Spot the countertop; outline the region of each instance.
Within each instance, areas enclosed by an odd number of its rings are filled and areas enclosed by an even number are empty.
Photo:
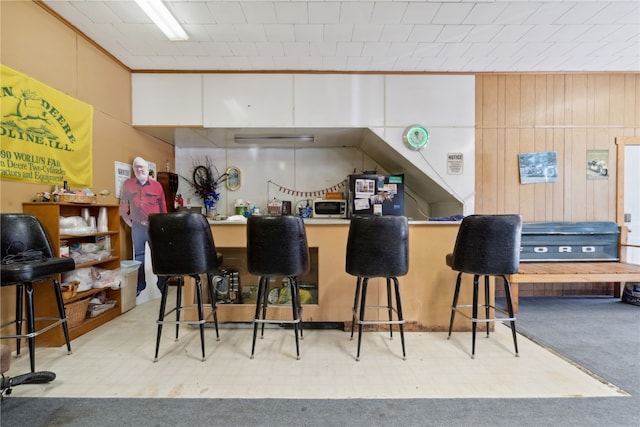
[[[350,219],[319,219],[309,218],[303,220],[305,224],[316,225],[344,225],[350,223]],[[436,225],[459,224],[461,223],[458,221],[439,221],[417,220],[413,220],[409,219],[409,225]],[[247,220],[217,220],[208,218],[208,222],[213,225],[217,224],[232,225],[245,225]]]

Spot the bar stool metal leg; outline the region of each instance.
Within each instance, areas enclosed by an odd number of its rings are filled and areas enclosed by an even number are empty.
[[[360,351],[362,338],[363,326],[365,319],[366,296],[368,284],[368,278],[365,277],[362,282],[361,299],[359,310],[358,334],[357,353],[356,357],[356,361],[360,361]]]
[[[391,279],[393,279],[395,286],[396,308],[398,320],[399,322],[399,326],[403,356],[403,360],[406,360],[405,342],[404,333],[404,319],[403,315],[401,299],[399,287],[399,282],[396,276]]]

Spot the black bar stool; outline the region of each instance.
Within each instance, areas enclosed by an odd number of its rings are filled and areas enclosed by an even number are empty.
[[[1,286],[16,286],[16,311],[15,320],[2,324],[0,328],[4,328],[15,323],[16,331],[14,335],[2,335],[1,339],[16,339],[17,356],[21,353],[21,339],[28,339],[31,372],[35,372],[35,337],[57,326],[62,326],[68,353],[71,353],[70,339],[65,311],[60,286],[57,275],[75,269],[74,259],[68,258],[54,257],[51,243],[45,229],[37,218],[31,215],[23,214],[1,214],[1,235],[2,239]],[[35,317],[34,296],[35,289],[34,284],[40,282],[47,282],[52,283],[58,310],[58,317]],[[22,324],[25,319],[27,324],[27,334],[22,334]],[[42,321],[46,322],[42,328],[36,330],[35,323]],[[23,298],[26,299],[26,319],[23,316]]]
[[[398,277],[405,275],[408,271],[408,219],[403,216],[356,216],[351,219],[348,237],[346,256],[346,272],[357,277],[353,309],[353,319],[351,331],[351,340],[353,337],[355,324],[358,323],[358,343],[356,360],[360,360],[360,353],[363,325],[389,325],[390,337],[393,338],[393,325],[398,325],[402,344],[403,359],[406,359],[404,332],[404,323]],[[367,306],[366,301],[369,278],[386,278],[387,306]],[[366,320],[365,311],[371,308],[379,309],[383,308],[388,311],[388,320]],[[392,305],[392,281],[394,286],[396,306]],[[397,320],[392,319],[395,311]]]
[[[289,216],[250,216],[247,222],[247,260],[248,270],[251,274],[260,276],[257,295],[251,356],[253,360],[257,335],[258,325],[261,324],[261,338],[264,338],[264,325],[268,323],[275,324],[292,324],[294,329],[296,348],[296,358],[300,359],[299,344],[299,333],[302,339],[301,314],[302,309],[300,301],[297,276],[301,275],[309,269],[309,254],[306,233],[303,220],[299,217]],[[272,276],[282,276],[287,278],[291,298],[292,320],[275,320],[267,319],[269,281]]]
[[[473,215],[465,217],[460,226],[453,253],[446,255],[446,262],[453,270],[458,271],[452,306],[448,337],[450,339],[456,312],[471,320],[472,324],[472,347],[471,358],[475,357],[477,323],[485,323],[487,336],[489,337],[489,322],[509,321],[512,333],[516,357],[518,353],[515,320],[511,296],[510,285],[506,275],[517,273],[519,267],[522,220],[520,215],[506,215]],[[503,278],[506,303],[506,307],[500,307],[490,304],[489,276],[497,276]],[[472,304],[458,304],[458,300],[462,277],[462,273],[473,274],[473,299]],[[479,277],[484,275],[484,304],[479,304],[478,299]],[[483,306],[485,310],[485,318],[479,318],[478,311]],[[471,307],[471,316],[467,313]]]
[[[158,320],[157,337],[154,362],[158,361],[158,356],[163,324],[169,323],[176,324],[175,339],[178,340],[180,324],[199,325],[203,362],[205,359],[205,348],[204,329],[206,321],[203,310],[204,305],[203,301],[201,275],[207,275],[209,303],[211,307],[217,340],[219,340],[218,320],[212,278],[222,261],[222,257],[217,252],[209,223],[203,214],[181,211],[176,213],[160,214],[153,214],[149,216],[149,242],[151,253],[153,272],[160,277],[162,295]],[[184,276],[191,276],[195,281],[195,288],[197,300],[197,304],[184,306],[182,302],[182,288],[184,284]],[[166,307],[167,297],[171,277],[177,279],[176,294],[176,306],[168,311]],[[180,321],[181,311],[195,309],[198,313],[198,321]],[[176,312],[176,321],[165,320],[165,316]]]

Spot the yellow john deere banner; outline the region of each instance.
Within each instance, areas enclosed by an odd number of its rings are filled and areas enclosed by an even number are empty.
[[[93,107],[47,86],[36,80],[0,64],[0,179],[46,184],[57,184],[61,186],[65,180],[72,186],[87,188],[92,187],[92,141]]]

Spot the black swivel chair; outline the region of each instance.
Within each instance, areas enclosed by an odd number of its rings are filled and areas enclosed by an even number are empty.
[[[358,323],[358,343],[356,360],[359,360],[363,325],[389,325],[390,337],[393,338],[393,325],[398,325],[402,344],[403,359],[406,359],[404,332],[404,323],[398,277],[405,275],[408,271],[408,219],[403,216],[356,216],[351,219],[346,250],[346,272],[357,277],[353,309],[353,319],[351,331],[351,338],[353,338],[355,324]],[[387,306],[367,306],[366,301],[369,278],[386,278]],[[388,313],[388,320],[366,320],[366,309],[386,309]],[[396,306],[392,304],[391,282],[393,281]],[[397,318],[393,319],[394,311]]]
[[[4,328],[15,323],[16,327],[15,335],[2,335],[1,339],[16,339],[17,352],[19,356],[21,348],[21,339],[28,339],[31,372],[35,372],[35,337],[57,326],[61,326],[63,331],[69,355],[71,350],[67,321],[60,286],[58,279],[58,274],[74,270],[75,264],[73,259],[54,256],[52,245],[46,232],[39,220],[35,216],[24,214],[1,214],[2,259],[1,266],[1,287],[16,286],[16,309],[15,320],[0,326]],[[52,284],[58,310],[58,317],[35,317],[34,296],[35,289],[34,284],[40,282],[46,282]],[[26,299],[26,318],[23,317],[23,298]],[[26,320],[27,324],[26,334],[22,334],[22,323]],[[46,322],[40,329],[36,330],[36,322]]]
[[[516,356],[518,356],[515,321],[509,282],[506,275],[516,273],[519,267],[522,220],[521,215],[472,215],[464,218],[460,226],[453,253],[446,255],[446,262],[453,270],[458,271],[452,306],[448,338],[450,338],[456,312],[471,320],[472,324],[472,347],[471,358],[475,356],[476,332],[478,323],[485,323],[487,336],[489,337],[489,323],[500,321],[509,321],[512,332]],[[497,307],[491,304],[489,280],[490,276],[502,277],[504,284],[506,307]],[[458,304],[462,273],[473,274],[473,299],[472,304]],[[478,284],[480,276],[484,276],[484,304],[479,304],[478,299]],[[485,307],[485,318],[480,318],[478,314],[478,307]],[[471,316],[467,313],[471,307]]]
[[[264,338],[264,327],[265,323],[280,324],[292,324],[294,329],[296,348],[296,358],[300,359],[299,344],[299,333],[302,338],[301,315],[301,306],[297,276],[304,274],[309,268],[309,254],[306,233],[303,220],[299,217],[289,216],[250,216],[247,222],[247,260],[248,270],[252,275],[260,276],[256,304],[251,358],[253,359],[257,335],[258,325],[261,324],[261,338]],[[287,278],[291,298],[292,320],[275,320],[267,319],[268,298],[270,277],[281,276]]]
[[[217,340],[219,340],[218,323],[214,290],[212,283],[213,276],[220,266],[222,257],[217,252],[209,223],[203,214],[182,211],[177,213],[159,214],[153,214],[149,216],[149,240],[153,272],[159,277],[161,285],[161,301],[158,322],[157,337],[154,362],[158,360],[158,356],[163,324],[172,323],[176,325],[175,339],[178,339],[180,324],[199,325],[203,362],[205,359],[205,345],[204,334],[205,322],[201,275],[207,276],[209,302],[211,307]],[[197,302],[195,306],[182,304],[182,290],[184,283],[184,276],[191,276],[195,281],[195,289]],[[177,279],[175,307],[167,311],[166,305],[170,281],[173,277]],[[181,311],[195,309],[198,313],[198,321],[180,320]],[[165,320],[165,316],[176,312],[176,320]]]

